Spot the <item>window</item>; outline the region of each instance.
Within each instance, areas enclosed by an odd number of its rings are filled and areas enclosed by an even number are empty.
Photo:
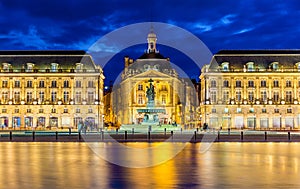
[[[64,113],[68,113],[68,108],[64,108]]]
[[[51,63],[51,72],[56,72],[58,68],[58,64],[56,63]]]
[[[292,87],[292,84],[290,80],[286,80],[286,87]]]
[[[247,70],[250,71],[254,71],[254,62],[249,62],[245,65],[247,65]]]
[[[32,92],[27,92],[26,98],[26,102],[29,103],[31,103],[33,99],[32,98]]]
[[[40,88],[44,88],[45,86],[45,82],[42,80],[39,81],[39,86]]]
[[[75,86],[77,88],[81,88],[81,81],[76,81]]]
[[[166,95],[162,95],[162,104],[165,105],[166,103]]]
[[[3,80],[2,83],[2,88],[7,88],[8,86],[8,81],[7,80]]]
[[[216,91],[211,91],[211,95],[210,93],[211,100],[210,98],[211,102],[211,103],[215,103],[216,101]]]
[[[241,108],[237,108],[237,113],[242,113],[242,109]]]
[[[254,87],[254,81],[253,80],[249,80],[248,83],[248,87]]]
[[[249,111],[250,113],[254,113],[254,108],[250,108]]]
[[[27,82],[27,86],[28,88],[32,88],[32,81],[28,80]]]
[[[241,101],[241,91],[236,91],[236,101]]]
[[[34,64],[32,63],[27,63],[27,67],[26,72],[32,72],[33,70]]]
[[[19,109],[15,109],[14,112],[15,113],[19,113]]]
[[[53,80],[51,83],[51,87],[54,88],[58,87],[57,86],[57,81]]]
[[[77,103],[81,103],[81,92],[76,92],[75,97],[75,102]]]
[[[229,81],[228,80],[224,80],[223,83],[223,87],[229,87]]]
[[[64,91],[63,101],[64,103],[68,103],[69,101],[69,92],[68,91]]]
[[[229,91],[224,91],[223,94],[223,100],[224,102],[228,102],[229,100]]]
[[[279,92],[274,92],[273,95],[273,99],[275,102],[279,102]]]
[[[2,109],[2,113],[7,113],[7,109]]]
[[[272,65],[272,69],[276,71],[277,69],[278,71],[279,64],[278,66],[278,62],[273,62]]]
[[[68,88],[69,86],[69,81],[67,80],[65,80],[63,86],[64,88]]]
[[[56,102],[57,98],[57,93],[53,91],[51,93],[51,102],[53,102],[51,103]]]
[[[291,103],[292,101],[292,91],[286,91],[286,95],[285,100],[286,102]]]
[[[213,80],[211,82],[211,87],[216,87],[216,82],[217,81]]]
[[[224,108],[224,113],[229,113],[229,109],[228,108]]]
[[[223,71],[228,71],[229,69],[229,62],[224,62],[221,64]]]
[[[2,92],[2,99],[4,103],[7,103],[8,101],[8,92],[4,91],[6,92]]]
[[[93,113],[93,109],[91,108],[89,108],[88,111],[88,113]]]
[[[261,83],[261,87],[266,87],[266,80],[262,80]]]
[[[43,109],[39,109],[39,113],[44,113],[44,110]]]
[[[254,101],[254,92],[253,91],[249,91],[248,94],[248,100],[250,101]]]
[[[14,87],[16,88],[20,88],[20,81],[15,81]]]
[[[76,113],[80,113],[80,109],[78,108],[76,108]]]
[[[54,108],[52,108],[51,111],[51,113],[56,113],[56,109]]]
[[[142,94],[138,94],[138,104],[143,104],[143,95]]]
[[[89,104],[93,104],[95,100],[94,99],[94,92],[88,92],[88,102]]]
[[[94,86],[94,81],[88,81],[88,86],[89,88],[93,88]]]
[[[14,102],[16,103],[20,103],[20,92],[15,92],[14,95]]]
[[[143,85],[141,84],[138,85],[138,90],[143,90]]]
[[[266,108],[262,108],[262,113],[267,113],[267,112]]]
[[[43,103],[45,99],[45,95],[43,91],[42,91],[40,92],[39,93],[39,103]]]
[[[31,113],[31,109],[27,109],[27,113]]]
[[[238,80],[236,82],[236,87],[241,87],[241,82],[242,81]]]
[[[267,92],[265,91],[261,91],[261,100],[265,102],[266,100],[267,102]]]
[[[216,113],[216,108],[212,108],[212,113]]]
[[[279,109],[277,108],[275,108],[274,111],[274,113],[279,113]]]
[[[292,113],[292,108],[288,108],[287,111],[287,113]]]
[[[162,85],[162,91],[166,91],[167,90],[166,85]]]
[[[273,87],[279,87],[279,81],[278,80],[274,80],[273,83]]]

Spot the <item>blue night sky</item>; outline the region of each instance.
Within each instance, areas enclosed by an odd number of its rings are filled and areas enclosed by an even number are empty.
[[[299,49],[300,34],[300,2],[296,0],[279,1],[261,0],[210,0],[178,1],[174,0],[152,1],[139,0],[125,1],[79,0],[0,0],[0,50],[6,50],[69,49],[86,50],[100,38],[104,35],[120,27],[135,23],[151,21],[169,23],[185,29],[194,34],[205,43],[213,54],[222,49]],[[118,68],[123,69],[123,56],[128,54],[135,59],[142,54],[147,46],[137,46],[137,47],[125,50],[111,60],[113,65],[107,66],[105,75],[109,78],[109,69],[116,68],[115,64],[119,64]],[[159,48],[161,53],[170,57],[175,62],[189,62],[188,58],[172,49],[161,46]],[[199,70],[194,72],[192,68],[187,68],[187,73],[192,77],[199,74]]]

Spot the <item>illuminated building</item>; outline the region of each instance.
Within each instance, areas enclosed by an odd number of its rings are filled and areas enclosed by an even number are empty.
[[[176,123],[177,124],[190,124],[190,126],[194,126],[196,118],[196,109],[198,106],[198,100],[195,88],[191,81],[186,78],[182,78],[173,67],[169,59],[160,54],[156,47],[157,36],[152,30],[148,35],[148,48],[146,52],[136,60],[126,57],[124,59],[125,67],[121,76],[120,83],[114,85],[111,96],[112,105],[110,113],[105,119],[110,120],[118,125],[123,124],[143,124],[147,112],[141,111],[147,109],[148,100],[146,96],[146,92],[149,85],[149,79],[153,80],[155,94],[154,105],[154,111],[162,110],[158,114],[159,123],[164,124]]]
[[[245,50],[221,51],[214,55],[210,64],[203,67],[201,77],[201,119],[211,127],[234,128],[269,129],[299,128],[300,120],[300,108],[299,104],[300,98],[300,50]]]
[[[0,76],[1,80],[0,87],[0,126],[12,128],[30,128],[35,127],[39,128],[56,127],[77,127],[78,121],[83,121],[95,126],[102,123],[103,107],[103,82],[104,76],[101,68],[95,65],[90,55],[86,55],[84,51],[0,51]]]

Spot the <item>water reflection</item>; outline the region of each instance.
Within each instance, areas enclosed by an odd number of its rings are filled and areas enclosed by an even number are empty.
[[[300,143],[217,143],[213,144],[210,150],[205,153],[199,153],[200,144],[187,144],[186,148],[174,158],[158,166],[151,167],[142,169],[121,167],[110,163],[101,159],[84,143],[0,143],[0,188],[300,188],[299,175]],[[151,154],[147,157],[138,157],[144,161],[153,161],[160,156],[167,155],[162,152]],[[164,153],[171,153],[174,148],[176,148],[177,143],[169,143]],[[131,143],[130,146],[145,147],[158,144],[140,143]],[[121,157],[127,156],[130,159],[131,154],[122,153],[116,154]],[[111,143],[105,143],[106,147],[110,147]],[[104,144],[95,144],[101,148]]]

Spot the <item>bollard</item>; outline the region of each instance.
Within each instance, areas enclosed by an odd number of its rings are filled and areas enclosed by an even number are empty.
[[[127,140],[127,131],[125,131],[124,135],[124,139]]]
[[[196,143],[197,136],[196,135],[196,131],[194,131],[194,140]]]
[[[69,135],[71,135],[71,128],[69,128]]]
[[[32,134],[32,140],[35,141],[35,131],[33,131]]]
[[[199,129],[199,128],[197,127],[196,129],[198,133]]]
[[[241,136],[241,140],[242,142],[244,137],[243,136],[243,131],[241,131],[241,135],[240,138]]]
[[[217,139],[219,143],[220,140],[220,131],[218,131]]]
[[[56,142],[58,139],[58,131],[56,131],[56,136],[55,134],[56,138]]]
[[[230,135],[230,128],[228,128],[228,135]]]
[[[291,139],[290,130],[288,133],[288,141],[292,140]]]
[[[12,131],[9,132],[10,141],[12,141]]]
[[[266,130],[264,136],[265,134],[264,138],[266,142],[267,140],[267,133]]]
[[[173,141],[173,131],[171,131],[171,138]]]
[[[118,127],[116,130],[116,134],[118,134]]]
[[[132,134],[134,134],[134,128],[132,128]]]
[[[166,138],[166,128],[164,128],[164,134]]]
[[[104,140],[104,131],[101,131],[101,138],[103,142]]]
[[[150,140],[150,131],[148,131],[148,140]]]
[[[81,141],[81,132],[78,132],[78,140]]]

